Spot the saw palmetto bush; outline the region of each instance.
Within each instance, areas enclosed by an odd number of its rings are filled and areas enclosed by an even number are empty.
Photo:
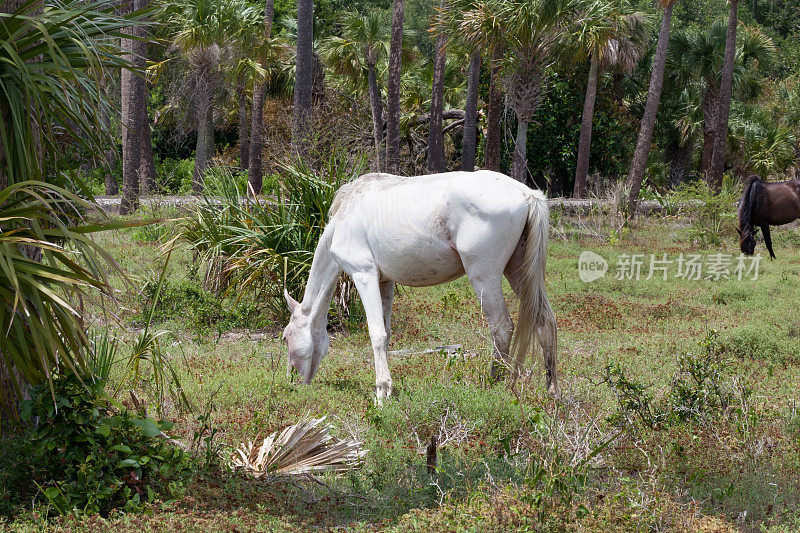
[[[56,371],[83,371],[86,367],[86,355],[91,348],[91,342],[85,331],[80,303],[99,294],[112,297],[112,289],[108,282],[109,267],[119,272],[116,262],[89,236],[94,232],[131,225],[131,223],[84,223],[79,214],[81,209],[89,209],[90,203],[60,188],[40,182],[21,182],[0,190],[0,326],[4,334],[0,337],[0,401],[11,413],[26,383],[34,385],[48,379]],[[31,250],[41,251],[42,261],[31,259]]]
[[[113,259],[89,237],[96,231],[134,225],[130,223],[87,223],[81,214],[92,208],[90,203],[51,183],[63,181],[70,151],[76,148],[100,156],[110,139],[108,130],[99,123],[100,110],[111,105],[102,97],[101,80],[105,69],[129,66],[120,50],[119,39],[125,30],[139,21],[141,13],[124,17],[115,13],[115,7],[107,2],[28,2],[12,13],[0,13],[0,328],[0,408],[15,416],[17,402],[28,385],[37,385],[55,373],[85,371],[87,355],[92,348],[84,327],[81,303],[99,294],[112,295],[107,271],[118,269]]]
[[[319,173],[301,163],[282,166],[275,190],[264,190],[264,195],[254,198],[238,187],[230,176],[217,179],[195,212],[184,220],[181,236],[202,259],[205,283],[211,290],[235,292],[238,296],[248,293],[257,295],[274,316],[285,316],[286,311],[282,296],[284,287],[293,295],[302,295],[315,249],[328,218],[328,212],[338,187],[360,175],[364,166],[363,160],[354,162],[343,154],[331,156]],[[339,316],[346,314],[347,302],[354,291],[349,291],[344,280],[335,298]]]
[[[115,13],[116,7],[110,2],[82,2],[73,1],[44,3],[28,1],[13,13],[0,13],[0,135],[2,142],[0,153],[0,187],[20,181],[57,177],[64,166],[66,146],[84,149],[90,153],[101,154],[107,143],[108,129],[100,123],[101,109],[108,115],[113,113],[108,102],[102,97],[101,82],[105,68],[131,67],[118,43],[123,32],[141,19],[141,12],[123,17]]]

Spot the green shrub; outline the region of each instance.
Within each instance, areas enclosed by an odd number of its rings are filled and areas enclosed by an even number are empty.
[[[692,217],[692,224],[689,236],[692,241],[704,246],[716,246],[721,244],[724,236],[733,232],[737,202],[739,198],[739,192],[736,183],[726,177],[720,191],[715,191],[703,180],[698,180],[682,185],[675,193],[675,198],[680,202],[685,204],[684,211]]]
[[[787,331],[774,324],[752,322],[741,325],[729,330],[720,342],[726,353],[734,357],[751,359],[782,364],[796,362],[800,357],[800,336],[797,330]]]
[[[192,178],[194,170],[194,158],[180,159],[167,158],[163,160],[155,156],[154,162],[156,178],[155,192],[162,194],[185,194],[191,192],[192,188]]]
[[[752,392],[750,388],[741,385],[741,379],[729,371],[729,361],[724,358],[725,349],[719,338],[718,332],[712,330],[698,344],[699,352],[679,355],[675,374],[664,395],[658,398],[651,392],[651,387],[628,378],[622,366],[612,363],[606,367],[605,381],[618,399],[618,412],[610,418],[617,423],[638,420],[654,430],[678,421],[703,420],[713,416],[736,414],[740,415]]]
[[[161,323],[172,320],[179,320],[190,329],[200,332],[212,328],[224,330],[240,327],[256,328],[264,325],[261,311],[256,305],[245,300],[226,302],[223,297],[212,294],[198,282],[190,279],[184,279],[177,281],[165,280],[159,296],[158,304],[153,308],[153,323]],[[158,292],[158,280],[150,280],[144,284],[139,296],[142,311],[134,317],[134,321],[144,323]]]
[[[112,509],[137,510],[144,504],[179,496],[191,472],[191,457],[169,443],[162,432],[171,429],[171,423],[138,417],[125,410],[117,410],[104,392],[104,381],[85,377],[82,381],[73,374],[55,376],[52,381],[52,391],[46,382],[32,389],[32,399],[23,402],[23,417],[39,422],[32,435],[31,450],[42,470],[33,473],[36,483],[57,512],[81,514],[106,513]]]

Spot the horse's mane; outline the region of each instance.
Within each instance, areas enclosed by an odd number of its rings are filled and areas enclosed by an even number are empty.
[[[329,219],[333,217],[340,210],[351,202],[353,198],[362,192],[367,189],[376,190],[380,190],[388,188],[405,179],[402,177],[385,173],[369,173],[359,177],[352,181],[341,186],[336,193],[329,209],[328,215]]]
[[[739,207],[739,227],[741,234],[741,242],[751,236],[751,223],[750,219],[752,210],[756,197],[754,190],[755,185],[761,181],[758,176],[753,174],[748,177],[744,182],[743,192]]]

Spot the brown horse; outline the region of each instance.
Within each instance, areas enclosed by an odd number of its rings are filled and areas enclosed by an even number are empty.
[[[786,224],[800,218],[800,180],[772,183],[761,181],[758,176],[752,175],[745,181],[743,193],[739,205],[739,226],[737,230],[740,236],[740,249],[746,255],[753,255],[755,247],[754,234],[759,226],[764,236],[764,241],[772,259],[776,259],[773,252],[769,226]]]

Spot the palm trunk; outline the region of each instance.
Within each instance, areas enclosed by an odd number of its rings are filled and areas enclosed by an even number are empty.
[[[249,183],[254,194],[260,194],[263,186],[263,153],[264,119],[263,109],[267,90],[266,82],[255,86],[253,95],[251,129],[250,131],[251,137],[248,166]],[[265,41],[270,41],[274,15],[274,0],[266,0],[264,21],[265,25],[264,37]],[[261,66],[266,70],[268,66],[266,61],[262,59]]]
[[[732,87],[734,64],[736,48],[736,36],[738,21],[738,0],[729,0],[730,10],[726,38],[726,43],[723,70],[722,69],[719,101],[717,117],[716,135],[710,170],[707,180],[716,190],[721,190],[727,146],[727,138],[729,115],[732,93]]]
[[[581,128],[580,132],[573,197],[582,198],[587,195],[587,180],[589,167],[594,108],[595,104],[598,84],[599,68],[597,60],[592,56],[590,67],[582,116]]]
[[[376,153],[374,170],[379,173],[382,169],[381,162],[381,155],[383,143],[383,123],[381,97],[377,82],[377,78],[375,64],[375,59],[368,57],[367,65],[368,67],[368,83],[373,126],[373,133]]]
[[[296,75],[294,93],[293,126],[292,133],[292,148],[295,155],[303,160],[307,159],[310,146],[310,133],[309,128],[312,109],[313,75],[314,65],[313,42],[313,0],[298,0],[298,18],[296,64]]]
[[[667,55],[671,18],[674,2],[670,2],[665,9],[657,43],[657,47],[652,70],[645,111],[641,122],[639,134],[628,178],[628,183],[630,187],[629,200],[633,205],[637,201],[641,187],[651,143],[663,85],[663,81]]]
[[[446,58],[446,36],[440,31],[436,39],[433,77],[430,114],[428,148],[428,157],[427,168],[428,172],[445,172],[443,127],[444,85],[444,78]]]
[[[501,47],[496,47],[491,60],[491,77],[487,118],[487,131],[485,151],[485,161],[484,165],[487,169],[495,171],[500,171],[501,140],[501,125],[503,101],[502,84],[500,77],[500,69],[505,53]]]
[[[400,92],[402,53],[402,45],[404,14],[405,0],[394,0],[393,9],[387,87],[388,94],[387,101],[386,171],[395,174],[399,171],[400,137],[399,131],[400,109]]]
[[[513,156],[512,177],[522,183],[526,183],[527,173],[527,135],[529,123],[523,120],[518,117],[518,122],[515,148]]]
[[[210,96],[209,89],[202,73],[198,79],[198,89],[195,96],[195,111],[197,123],[197,130],[196,153],[192,187],[194,194],[201,194],[203,190],[203,182],[206,168],[208,164],[210,143],[208,138],[213,136],[213,131],[209,131],[208,117],[210,108]]]
[[[245,79],[245,75],[243,72],[238,75],[236,90],[238,105],[238,130],[239,144],[240,170],[245,171],[249,168],[249,147],[248,120],[247,97]]]
[[[477,140],[477,112],[478,94],[480,82],[480,71],[482,58],[480,52],[474,52],[471,56],[468,74],[468,83],[465,107],[465,116],[463,136],[461,169],[465,171],[474,171],[475,167]]]
[[[122,131],[122,144],[123,172],[122,195],[120,210],[121,214],[130,214],[138,207],[139,199],[139,172],[141,157],[141,147],[142,119],[141,110],[144,104],[144,90],[140,87],[144,82],[143,78],[130,70],[123,69],[121,75]],[[123,39],[122,46],[129,51],[128,58],[137,69],[144,68],[143,59],[138,53],[139,49],[136,39]],[[142,26],[135,26],[129,30],[132,37],[143,37]],[[135,1],[128,4],[134,11],[138,7]]]

